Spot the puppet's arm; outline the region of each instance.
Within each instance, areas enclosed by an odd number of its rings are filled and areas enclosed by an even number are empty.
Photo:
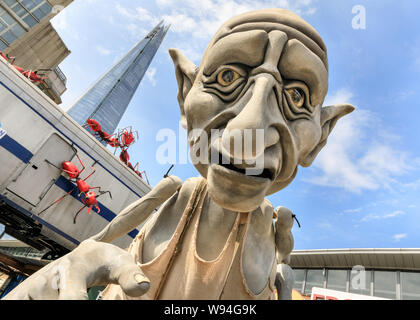
[[[277,253],[278,262],[276,280],[275,282],[279,300],[291,300],[292,292],[294,281],[294,272],[288,264],[290,261],[290,253],[292,252],[294,245],[294,239],[291,231],[294,221],[294,215],[290,210],[284,207],[278,207],[275,211],[277,216],[276,225],[276,233],[275,237]]]
[[[172,196],[183,185],[178,177],[169,176],[164,179],[142,198],[126,208],[99,234],[83,242],[73,251],[57,260],[52,262],[28,278],[6,296],[5,300],[50,300],[61,299],[66,300],[70,299],[81,300],[88,299],[87,289],[93,286],[112,284],[119,284],[128,296],[140,296],[147,292],[150,286],[150,282],[136,263],[130,253],[111,244],[107,243],[133,230],[150,216],[154,209]]]

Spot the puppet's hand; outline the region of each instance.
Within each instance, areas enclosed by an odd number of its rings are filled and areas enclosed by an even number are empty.
[[[111,244],[90,240],[86,240],[70,253],[55,261],[43,268],[27,279],[6,296],[6,300],[88,300],[87,289],[93,286],[100,286],[110,284],[119,284],[127,295],[135,297],[145,294],[148,290],[150,286],[149,280],[145,277],[139,266],[137,266],[132,256],[127,252]]]

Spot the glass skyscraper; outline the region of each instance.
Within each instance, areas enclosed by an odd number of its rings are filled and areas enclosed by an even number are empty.
[[[94,119],[100,123],[102,130],[110,134],[114,133],[133,96],[137,89],[159,47],[169,28],[162,21],[124,57],[90,88],[67,112],[78,124],[84,125],[88,119]]]

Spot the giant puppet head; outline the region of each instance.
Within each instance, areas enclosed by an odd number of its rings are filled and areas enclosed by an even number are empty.
[[[232,18],[220,28],[210,42],[202,58],[201,64],[198,68],[178,50],[171,49],[170,54],[174,62],[179,89],[178,98],[181,111],[181,124],[190,132],[201,130],[211,136],[212,129],[218,129],[219,134],[208,144],[208,159],[194,164],[200,173],[208,180],[209,194],[216,203],[227,209],[243,212],[254,210],[261,204],[265,196],[276,192],[287,186],[296,176],[298,165],[305,167],[309,166],[326,143],[327,139],[338,119],[354,110],[353,106],[346,104],[322,107],[328,88],[328,63],[326,47],[316,30],[300,17],[285,9],[266,9],[246,13]],[[231,149],[233,136],[237,137],[237,132],[252,138],[252,152],[239,154]],[[201,142],[193,133],[189,137],[190,153],[197,153],[196,144]],[[264,164],[256,174],[248,174],[253,162]],[[264,133],[262,141],[257,141],[257,131]]]

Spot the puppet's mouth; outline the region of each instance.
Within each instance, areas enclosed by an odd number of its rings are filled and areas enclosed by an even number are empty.
[[[233,171],[250,177],[262,178],[263,179],[268,179],[272,181],[274,180],[274,173],[270,170],[265,168],[263,169],[257,169],[252,167],[242,168],[237,166],[239,165],[232,164],[230,160],[226,158],[220,153],[219,154],[219,160],[217,164],[225,168],[225,169]]]

